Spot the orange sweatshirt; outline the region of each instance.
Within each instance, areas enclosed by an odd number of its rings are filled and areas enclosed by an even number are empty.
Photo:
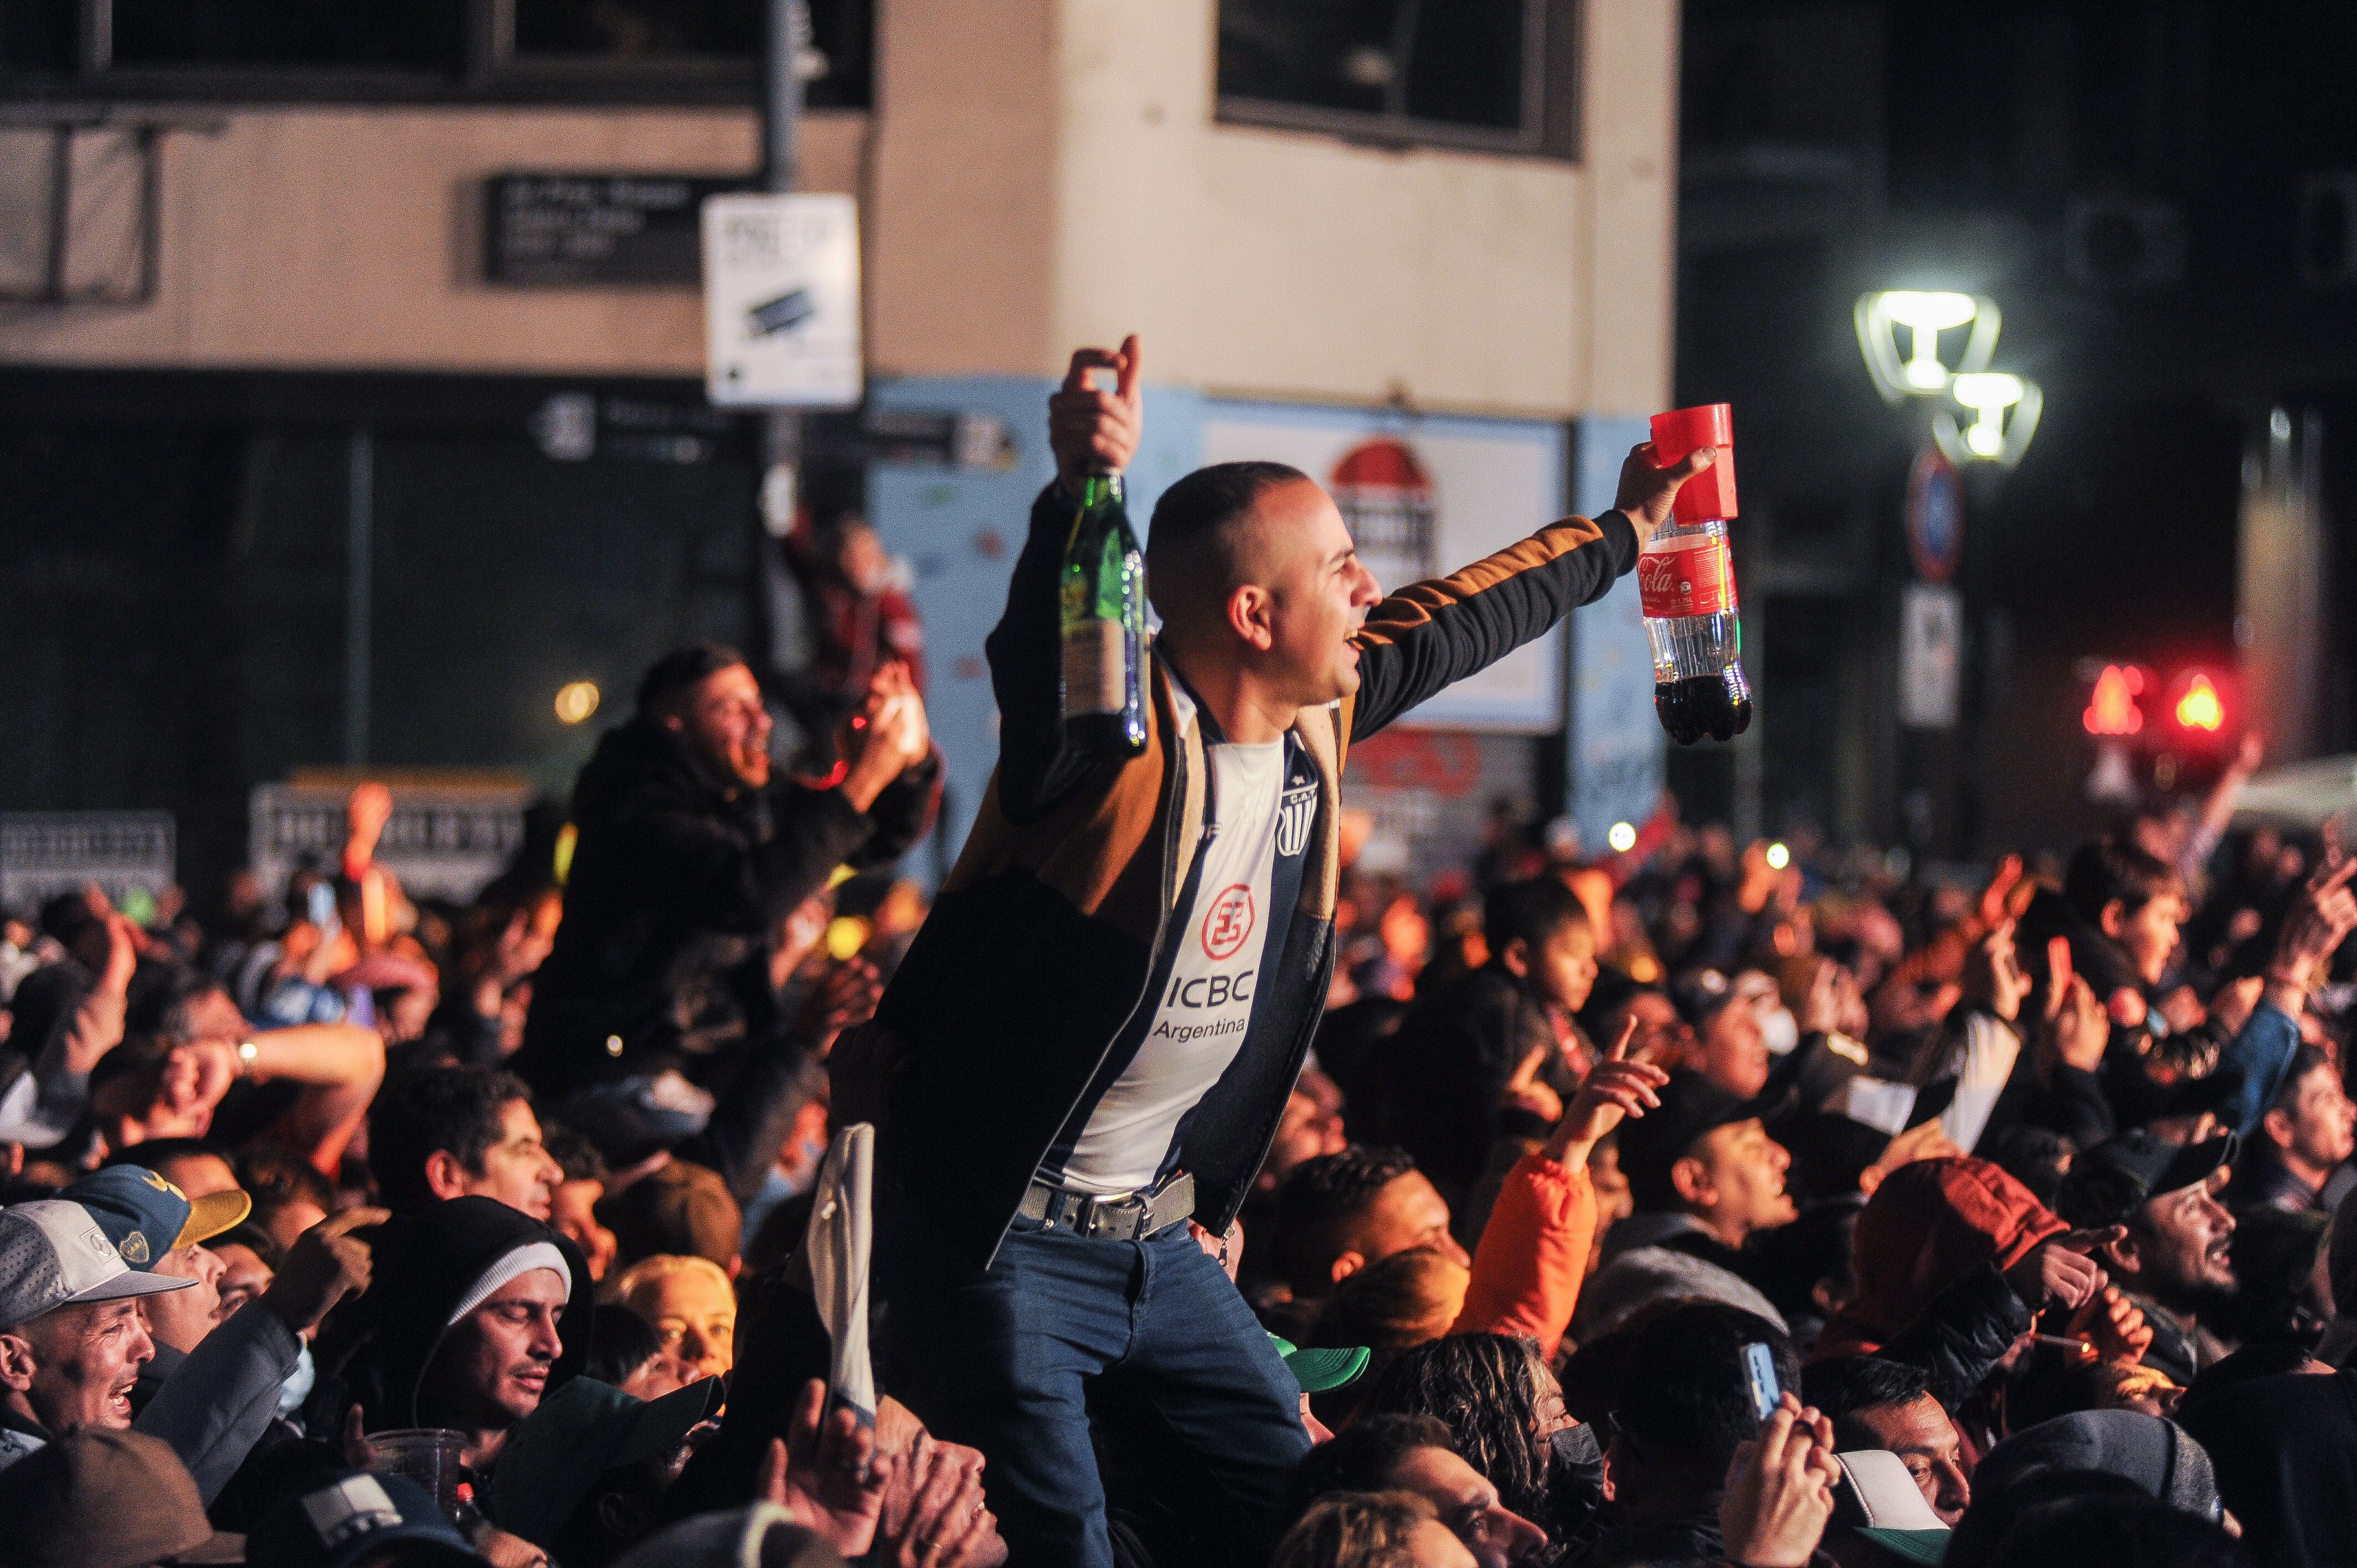
[[[1451,1333],[1488,1332],[1533,1337],[1551,1359],[1573,1315],[1590,1256],[1597,1219],[1597,1203],[1587,1168],[1567,1169],[1540,1151],[1524,1155],[1507,1174],[1473,1260],[1468,1294]]]

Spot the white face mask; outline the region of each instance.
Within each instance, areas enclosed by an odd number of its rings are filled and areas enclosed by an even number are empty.
[[[1797,1047],[1801,1036],[1796,1017],[1788,1008],[1779,1007],[1760,1013],[1760,1022],[1767,1048],[1773,1054],[1780,1056],[1788,1054]]]
[[[282,1418],[291,1418],[311,1393],[316,1380],[316,1367],[309,1344],[306,1341],[299,1348],[297,1365],[283,1382],[276,1412]]]

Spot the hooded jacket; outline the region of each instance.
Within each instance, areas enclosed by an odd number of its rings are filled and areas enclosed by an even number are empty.
[[[929,830],[939,800],[939,756],[927,757],[885,789],[864,815],[837,789],[817,789],[789,782],[732,793],[671,730],[642,715],[605,735],[576,784],[572,817],[577,834],[555,946],[535,976],[533,1001],[516,1069],[545,1092],[560,1094],[588,1081],[658,1071],[711,1056],[748,1036],[760,1037],[780,1021],[766,964],[773,934],[788,913],[823,886],[839,863],[864,868],[890,864]]]
[[[1165,926],[1205,839],[1208,785],[1204,728],[1176,702],[1168,667],[1149,655],[1148,737],[1143,754],[1125,761],[1075,760],[1060,748],[1059,575],[1073,511],[1052,484],[1038,498],[1001,620],[985,642],[1001,721],[1001,755],[963,851],[851,1060],[836,1050],[838,1116],[879,1120],[879,1167],[958,1256],[987,1267],[1036,1170],[1146,995]],[[1292,731],[1318,779],[1299,897],[1292,909],[1273,912],[1267,942],[1276,959],[1234,1060],[1182,1125],[1178,1164],[1195,1177],[1196,1220],[1218,1233],[1232,1220],[1266,1152],[1321,1014],[1333,965],[1332,928],[1340,868],[1340,787],[1347,749],[1428,697],[1543,633],[1576,606],[1597,599],[1637,561],[1637,535],[1622,514],[1566,519],[1450,575],[1400,590],[1375,606],[1357,635],[1359,691],[1329,706],[1302,710]]]
[[[1925,1368],[1932,1392],[1952,1412],[1981,1382],[2035,1317],[2003,1274],[2044,1240],[2069,1229],[2017,1180],[1990,1162],[1966,1157],[1912,1162],[1891,1173],[1861,1210],[1853,1243],[1857,1294],[1825,1326],[1810,1358],[1876,1354]]]
[[[492,1198],[468,1196],[443,1201],[422,1212],[401,1231],[374,1272],[374,1284],[361,1302],[371,1304],[371,1334],[343,1369],[351,1397],[361,1405],[368,1431],[436,1424],[423,1416],[417,1405],[425,1373],[449,1331],[451,1315],[494,1264],[515,1250],[539,1242],[553,1242],[565,1258],[570,1273],[571,1294],[558,1326],[563,1348],[552,1367],[545,1393],[577,1373],[589,1350],[594,1298],[586,1262],[573,1242],[540,1221]]]
[[[1891,1173],[1860,1211],[1853,1246],[1857,1289],[1850,1302],[1829,1322],[1818,1355],[1863,1354],[1900,1335],[1944,1291],[1979,1265],[1991,1262],[2001,1273],[2068,1226],[2010,1175],[1984,1159],[1958,1157],[1912,1162]]]

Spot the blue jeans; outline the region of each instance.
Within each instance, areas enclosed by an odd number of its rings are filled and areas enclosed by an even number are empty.
[[[1157,1443],[1178,1444],[1213,1489],[1187,1498],[1187,1506],[1215,1511],[1223,1538],[1236,1541],[1238,1561],[1264,1562],[1280,1530],[1288,1472],[1310,1446],[1298,1417],[1298,1387],[1232,1283],[1182,1226],[1146,1241],[1094,1240],[1018,1219],[987,1274],[946,1262],[939,1251],[915,1261],[891,1293],[892,1388],[940,1436],[985,1452],[985,1489],[1018,1568],[1111,1568],[1105,1495],[1091,1441],[1084,1387],[1096,1378],[1120,1379],[1132,1407],[1159,1420]]]

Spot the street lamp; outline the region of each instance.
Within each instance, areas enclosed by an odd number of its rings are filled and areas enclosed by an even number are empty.
[[[1898,290],[1861,295],[1853,314],[1861,351],[1879,393],[1893,405],[1911,396],[1935,395],[1946,390],[1953,374],[1986,371],[2001,326],[2001,313],[1992,299],[1953,292]],[[1968,326],[1972,328],[1953,371],[1939,358],[1942,333]],[[1900,356],[1899,332],[1903,328],[1908,334],[1906,356]]]
[[[1957,469],[1970,465],[2010,470],[2026,453],[2043,405],[2036,383],[1990,368],[2003,317],[1994,299],[1948,291],[1886,290],[1858,295],[1853,314],[1859,348],[1878,394],[1894,408],[1921,399],[1937,452],[1920,455],[1909,488],[1907,522],[1912,553],[1922,579],[1904,585],[1900,644],[1900,723],[1930,730],[1966,732],[1951,756],[1964,766],[1959,811],[1978,789],[1969,775],[1985,717],[1962,701],[1960,649],[1966,645],[1972,578],[1951,584],[1962,555],[1963,497]],[[1900,769],[1922,776],[1922,787],[1909,790],[1910,835],[1918,850],[1931,848],[1932,775],[1937,753]],[[1965,330],[1961,352],[1952,363],[1942,357],[1943,335]]]
[[[2042,409],[2042,394],[2037,383],[2007,372],[1963,372],[1953,377],[1949,390],[1955,403],[1976,415],[1969,426],[1960,428],[1954,414],[1944,408],[1933,415],[1933,435],[1943,453],[1954,462],[1991,461],[2008,470],[2018,464],[2035,433]]]

